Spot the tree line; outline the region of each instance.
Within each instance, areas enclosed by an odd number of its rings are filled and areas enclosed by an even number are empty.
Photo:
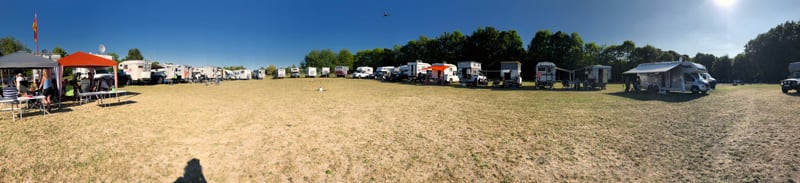
[[[631,40],[624,41],[620,44],[600,45],[593,42],[584,42],[577,32],[569,33],[558,31],[554,33],[548,30],[538,30],[525,49],[522,40],[515,30],[498,30],[492,27],[480,27],[469,35],[465,35],[458,31],[446,32],[434,38],[429,38],[423,35],[416,39],[408,41],[405,45],[395,45],[391,48],[379,48],[359,50],[354,56],[345,48],[336,53],[329,49],[311,50],[299,65],[304,68],[308,66],[319,67],[333,67],[339,65],[352,67],[365,66],[376,67],[405,65],[408,61],[419,60],[431,63],[466,61],[482,61],[484,70],[497,70],[500,62],[509,60],[522,62],[524,71],[532,71],[538,62],[548,61],[567,69],[574,69],[597,64],[613,66],[612,73],[614,78],[620,78],[622,73],[642,63],[683,60],[695,62],[705,65],[711,74],[720,81],[741,80],[747,82],[774,82],[784,78],[787,74],[787,63],[800,61],[800,23],[793,21],[788,21],[758,36],[746,44],[744,52],[733,57],[726,55],[721,56],[705,53],[697,53],[692,56],[671,50],[664,50],[651,45],[638,46]],[[524,74],[525,79],[533,79],[533,74]]]

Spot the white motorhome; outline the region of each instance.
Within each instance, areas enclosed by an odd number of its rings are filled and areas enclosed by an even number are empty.
[[[251,78],[254,79],[264,79],[266,75],[266,70],[264,69],[260,69],[256,70],[252,70],[251,72],[252,74]]]
[[[321,70],[321,77],[330,77],[330,68],[328,67],[322,67]]]
[[[381,67],[378,67],[373,74],[375,79],[384,80],[385,80],[390,76],[392,72],[395,67],[393,66],[385,66]]]
[[[361,67],[357,67],[355,71],[352,75],[353,78],[358,78],[360,79],[373,77],[373,75],[374,71],[372,67],[363,66]]]
[[[196,73],[199,73],[201,76],[202,77],[206,79],[211,78],[216,78],[216,75],[219,69],[216,67],[207,66],[203,67],[199,67],[194,69],[195,74]]]
[[[231,79],[243,80],[247,80],[252,79],[252,75],[253,75],[251,70],[241,69],[243,70],[234,70],[232,75]]]
[[[286,74],[286,70],[283,68],[279,68],[281,69],[277,69],[274,74],[275,75],[275,79],[281,79],[285,78]]]
[[[167,78],[165,79],[174,79],[178,82],[191,78],[191,71],[189,66],[176,64],[165,64],[163,69],[159,69],[158,71],[164,71],[165,74]]]
[[[317,72],[316,67],[307,67],[307,72],[306,77],[309,78],[315,78],[317,76]]]
[[[445,83],[455,83],[460,81],[459,77],[458,76],[458,68],[457,66],[453,64],[439,63],[435,63],[431,65],[431,69],[427,72],[431,73],[429,74],[429,78],[433,79],[433,80],[444,84]]]
[[[140,60],[130,60],[124,61],[119,63],[118,68],[128,75],[130,79],[130,83],[149,83],[151,79],[151,70],[152,62],[148,61]],[[122,82],[128,82],[127,80]]]
[[[416,60],[414,61],[408,62],[407,67],[408,65],[409,72],[407,72],[408,79],[412,81],[420,81],[425,78],[425,74],[427,74],[427,70],[430,70],[430,64],[422,62],[421,60]]]
[[[299,78],[300,76],[300,69],[295,67],[291,68],[290,69],[290,77],[293,78]]]
[[[522,87],[521,64],[519,61],[501,61],[501,76],[503,79],[503,86],[506,87]]]
[[[488,84],[487,78],[481,73],[482,67],[480,62],[472,61],[463,61],[456,63],[459,69],[458,73],[459,79],[463,86],[469,85],[476,86],[484,85]]]
[[[590,66],[583,68],[585,72],[584,73],[586,76],[587,87],[598,88],[598,87],[604,90],[606,89],[606,86],[608,82],[611,78],[611,66],[601,65],[592,65],[594,66]]]
[[[336,77],[346,77],[346,76],[348,72],[348,67],[346,66],[336,66],[335,69],[335,73]]]
[[[647,63],[641,64],[634,68],[623,73],[624,74],[631,74],[640,78],[640,86],[643,86],[648,92],[657,92],[663,94],[670,92],[686,92],[690,91],[695,94],[700,93],[704,94],[711,90],[709,83],[699,75],[707,71],[703,65],[691,62],[675,61],[671,61],[669,62],[663,62]]]
[[[552,89],[557,80],[556,75],[557,68],[555,64],[552,62],[539,62],[536,66],[536,70],[535,83],[537,88],[543,88],[548,87]]]

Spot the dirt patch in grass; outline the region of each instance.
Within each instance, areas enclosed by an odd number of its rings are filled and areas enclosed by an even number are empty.
[[[168,182],[184,176],[188,161],[198,158],[204,178],[210,181],[317,182],[432,182],[437,181],[476,182],[493,182],[612,181],[616,182],[689,181],[695,182],[750,181],[797,181],[800,143],[795,106],[800,102],[800,97],[782,94],[775,85],[723,86],[706,96],[623,94],[619,85],[610,85],[609,90],[592,92],[560,91],[470,89],[445,86],[427,86],[344,79],[304,79],[233,81],[214,86],[184,84],[180,85],[131,86],[125,89],[139,94],[122,97],[126,104],[100,107],[93,103],[69,106],[69,110],[47,116],[27,115],[23,120],[12,122],[5,114],[0,122],[0,181],[115,181]]]

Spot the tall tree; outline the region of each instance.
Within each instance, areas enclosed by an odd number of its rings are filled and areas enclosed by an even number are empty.
[[[66,56],[68,54],[67,51],[60,47],[61,46],[57,46],[53,48],[52,53],[52,54],[56,55],[60,55],[62,58]]]
[[[754,64],[758,79],[768,82],[775,82],[786,77],[787,73],[786,69],[789,63],[800,61],[800,22],[790,21],[771,29],[767,32],[759,35],[754,39],[749,41],[745,46],[745,53],[751,60]]]
[[[266,69],[266,74],[268,75],[272,75],[276,69],[276,66],[272,64],[269,64]]]
[[[124,60],[143,60],[144,58],[140,51],[139,52],[138,48],[131,48],[133,49],[129,49],[128,54]]]
[[[353,55],[349,50],[345,49],[341,49],[337,55],[336,54],[337,65],[348,66],[349,68],[353,68],[354,64],[353,66],[355,60]]]
[[[22,50],[27,50],[25,46],[18,40],[14,38],[9,36],[9,37],[0,38],[0,56],[5,55],[6,55]]]
[[[728,81],[731,79],[731,75],[733,70],[732,60],[728,57],[730,56],[725,55],[717,59],[714,64],[712,68],[708,68],[717,80],[722,81]]]

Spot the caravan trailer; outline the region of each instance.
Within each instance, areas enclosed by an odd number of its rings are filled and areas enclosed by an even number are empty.
[[[330,68],[328,67],[322,67],[321,70],[321,76],[319,77],[330,77]]]
[[[668,62],[663,62],[647,63],[641,64],[634,68],[623,73],[633,75],[640,78],[640,82],[639,85],[644,87],[649,92],[657,92],[663,94],[670,92],[686,92],[690,91],[695,94],[700,93],[704,94],[711,90],[709,83],[699,75],[706,72],[705,66],[693,62],[673,61]]]
[[[460,81],[458,77],[458,68],[456,65],[443,63],[435,63],[431,65],[431,69],[428,71],[429,75],[428,76],[435,81],[442,84],[459,82]]]
[[[306,77],[309,78],[315,78],[317,76],[317,72],[316,67],[307,67],[307,72]]]
[[[457,63],[459,70],[458,74],[459,80],[462,84],[462,86],[470,85],[475,86],[485,85],[489,83],[487,79],[481,72],[481,63],[474,61],[462,61]]]
[[[522,86],[521,67],[521,63],[518,61],[501,61],[501,75],[503,82],[503,86],[506,87],[520,87]]]
[[[537,63],[535,70],[536,68],[535,84],[537,88],[543,88],[548,87],[552,89],[557,80],[556,75],[557,68],[555,64],[552,62],[541,62]]]
[[[608,82],[611,78],[611,66],[599,65],[592,65],[594,66],[589,66],[584,68],[587,80],[587,87],[596,88],[600,88],[604,90],[606,89],[606,86]]]
[[[243,80],[248,80],[252,78],[252,72],[253,71],[244,69],[242,70],[237,70],[233,71],[232,79]]]
[[[355,71],[352,75],[353,78],[357,78],[361,79],[366,78],[373,77],[373,68],[371,67],[363,66],[361,67],[357,67]]]
[[[120,70],[121,70],[129,76],[131,83],[149,83],[151,79],[151,68],[152,64],[150,61],[138,60],[129,60],[127,61],[120,62],[118,66]]]
[[[407,75],[409,80],[414,82],[418,82],[423,80],[425,78],[425,74],[427,74],[427,70],[430,70],[430,64],[422,62],[421,60],[416,60],[414,61],[408,62],[407,66],[408,66],[409,71],[408,69]]]
[[[278,69],[277,69],[274,74],[274,78],[277,79],[281,79],[285,78],[286,74],[286,69],[282,68]]]

